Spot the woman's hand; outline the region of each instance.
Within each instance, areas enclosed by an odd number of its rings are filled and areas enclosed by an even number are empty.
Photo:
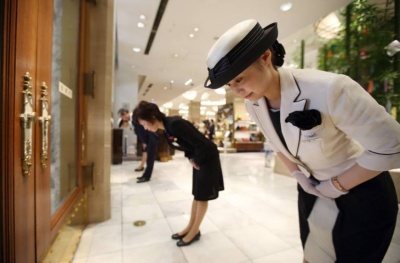
[[[199,170],[200,169],[199,165],[196,164],[193,159],[189,159],[189,160],[191,164],[194,168],[194,169]]]
[[[333,183],[332,179],[330,179],[328,180],[322,181],[318,186],[317,184],[316,189],[324,196],[328,198],[336,199],[336,198],[340,197],[340,196],[348,193],[348,191],[343,191],[338,189]]]
[[[142,144],[143,150],[146,150],[147,144],[142,143],[144,144]]]
[[[303,172],[296,170],[291,173],[292,176],[295,177],[298,182],[304,191],[310,194],[320,197],[326,197],[322,195],[313,184],[310,179],[305,176]]]

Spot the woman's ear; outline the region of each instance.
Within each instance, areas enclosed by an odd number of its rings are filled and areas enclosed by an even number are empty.
[[[260,62],[263,64],[270,64],[271,62],[272,54],[270,50],[269,49],[267,50],[262,54],[260,58]]]

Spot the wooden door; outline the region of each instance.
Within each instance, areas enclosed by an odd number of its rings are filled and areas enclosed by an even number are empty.
[[[77,177],[75,187],[62,202],[54,213],[51,212],[50,165],[51,153],[50,149],[51,97],[52,90],[59,87],[52,87],[53,7],[55,0],[3,0],[1,4],[1,32],[3,37],[1,46],[1,108],[1,192],[1,236],[2,252],[0,261],[7,262],[37,262],[42,259],[60,227],[63,223],[68,212],[77,200],[82,192],[82,188],[79,184],[79,169],[72,170],[72,174]],[[74,156],[78,156],[77,160],[79,164],[79,153],[75,151]],[[79,134],[79,128],[75,129],[74,133]],[[76,149],[80,149],[77,141]],[[74,120],[77,124],[79,118]],[[74,94],[79,97],[79,93]]]

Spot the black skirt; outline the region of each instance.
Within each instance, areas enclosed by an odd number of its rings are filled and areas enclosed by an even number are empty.
[[[382,261],[390,244],[395,228],[398,209],[398,202],[393,182],[389,172],[383,172],[371,180],[365,182],[350,190],[348,194],[342,196],[332,201],[332,208],[337,210],[336,217],[333,222],[331,229],[327,228],[319,228],[317,224],[325,224],[324,220],[316,220],[318,217],[318,211],[314,211],[322,208],[325,214],[329,208],[320,206],[322,205],[329,204],[329,200],[317,200],[322,199],[305,193],[302,188],[298,186],[299,193],[298,206],[299,210],[300,232],[302,244],[305,251],[305,259],[311,263],[316,262],[359,263],[378,263]],[[311,232],[318,230],[316,236]],[[331,232],[331,233],[321,233],[322,231]],[[328,238],[319,239],[320,236]],[[325,245],[324,242],[329,243],[333,243]],[[331,247],[333,251],[328,251]]]
[[[192,193],[194,195],[194,199],[198,201],[206,201],[216,199],[219,195],[219,191],[224,190],[224,186],[222,170],[218,152],[209,157],[209,159],[205,163],[201,165],[199,171],[193,168]]]

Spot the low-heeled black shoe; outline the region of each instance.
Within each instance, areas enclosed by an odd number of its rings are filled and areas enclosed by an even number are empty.
[[[133,171],[137,171],[137,172],[145,170],[144,169],[144,167],[140,168],[137,168]]]
[[[177,233],[174,234],[170,237],[175,240],[178,240],[184,238],[187,234],[180,235]]]
[[[199,240],[201,235],[200,232],[190,241],[188,242],[183,241],[182,239],[177,242],[177,246],[181,247],[182,246],[187,246],[194,242]]]
[[[150,179],[148,178],[143,177],[139,179],[138,178],[137,183],[141,183],[150,181]]]

